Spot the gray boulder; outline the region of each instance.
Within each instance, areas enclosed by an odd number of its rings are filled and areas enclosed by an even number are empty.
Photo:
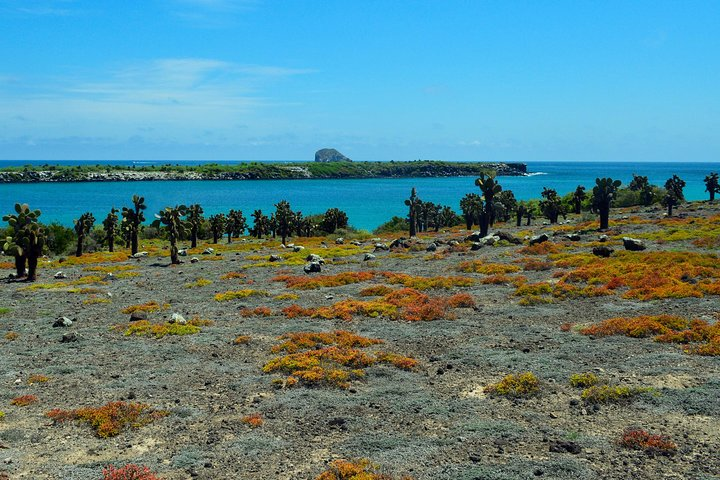
[[[531,237],[529,241],[529,245],[533,245],[542,243],[549,240],[549,239],[548,235],[544,234],[539,234],[541,235],[536,235]]]
[[[309,262],[313,263],[314,262],[318,263],[322,265],[325,263],[324,259],[320,256],[316,254],[311,254],[306,257],[306,261]]]
[[[435,243],[431,243],[426,247],[426,251],[430,252],[434,252],[437,250],[437,246]]]
[[[271,262],[275,262],[283,260],[281,259],[283,258],[278,255],[272,254],[269,257],[268,261]]]
[[[306,274],[315,273],[320,273],[321,271],[321,267],[320,263],[316,262],[310,262],[303,269]]]
[[[633,251],[641,251],[646,249],[646,247],[642,241],[642,240],[630,238],[631,237],[623,237],[623,245],[626,250]]]
[[[133,322],[133,321],[146,320],[147,318],[147,312],[146,312],[142,310],[137,310],[133,312],[132,312],[130,316],[130,321]]]
[[[210,247],[208,247],[201,253],[204,255],[210,255],[214,253],[214,249]]]
[[[141,251],[143,252],[138,252],[132,255],[131,254],[131,258],[139,258],[146,257],[149,255],[147,251]]]
[[[370,261],[376,259],[376,256],[370,253],[365,253],[363,260],[364,261]]]
[[[580,235],[578,234],[574,234],[568,234],[565,236],[568,240],[573,241],[580,241],[581,239]]]
[[[605,246],[596,246],[598,247],[593,247],[592,251],[593,255],[606,258],[610,256],[614,251],[612,248]]]
[[[388,245],[384,243],[376,243],[375,246],[374,251],[388,251],[389,249]]]
[[[190,261],[192,263],[198,263],[199,261],[200,260],[196,257],[192,257]]]
[[[299,246],[293,246],[293,252],[299,252],[305,249],[305,247],[301,246],[297,245]]]
[[[56,319],[52,326],[56,328],[59,327],[70,327],[73,323],[73,321],[67,317],[61,316]]]
[[[500,241],[500,237],[495,235],[490,234],[480,239],[479,242],[480,244],[491,246]]]
[[[483,244],[479,242],[473,242],[471,245],[471,251],[475,251],[480,250],[483,246]]]
[[[522,243],[522,240],[506,232],[499,231],[495,233],[494,232],[494,236],[499,237],[500,240],[503,240],[508,242],[512,244],[518,245]]]
[[[336,237],[335,244],[341,245],[344,244],[344,238],[340,237],[338,237],[337,239]]]
[[[55,279],[65,279],[68,277],[62,271],[58,271],[54,276]]]
[[[173,313],[170,318],[169,323],[173,324],[186,325],[187,321],[181,314],[177,313]]]

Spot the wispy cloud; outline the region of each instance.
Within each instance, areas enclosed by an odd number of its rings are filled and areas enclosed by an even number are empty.
[[[33,1],[21,0],[0,0],[0,12],[11,14],[33,16],[65,16],[76,15],[81,13],[74,0],[37,0]]]
[[[59,136],[120,137],[141,133],[169,141],[205,135],[207,131],[230,132],[237,130],[236,126],[256,123],[263,118],[263,110],[280,106],[289,106],[296,103],[269,96],[265,90],[267,85],[285,78],[312,72],[308,70],[264,65],[244,65],[214,59],[192,58],[174,58],[143,62],[114,69],[103,73],[59,79],[55,78],[21,82],[22,88],[7,84],[0,91],[0,129],[4,128],[6,137],[23,135],[38,136],[53,132]]]
[[[258,0],[164,0],[171,14],[187,24],[194,27],[207,28],[220,28],[232,26],[235,22],[238,15],[250,11],[256,7]]]

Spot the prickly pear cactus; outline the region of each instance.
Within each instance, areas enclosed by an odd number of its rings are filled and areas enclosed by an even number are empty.
[[[33,282],[36,278],[37,259],[41,256],[46,242],[46,232],[44,228],[38,221],[41,210],[31,210],[27,204],[15,204],[15,214],[4,215],[2,220],[7,222],[13,230],[13,236],[7,237],[3,249],[15,257],[16,268],[18,277],[25,276],[25,260],[28,265],[28,280]]]
[[[167,207],[154,216],[164,225],[167,232],[170,243],[171,263],[176,264],[180,263],[178,255],[177,241],[181,235],[187,235],[190,230],[189,224],[183,218],[188,214],[188,208],[184,205],[180,205],[173,207]]]

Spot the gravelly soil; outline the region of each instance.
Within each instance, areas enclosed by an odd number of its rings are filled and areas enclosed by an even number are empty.
[[[478,308],[457,309],[455,319],[415,323],[357,316],[351,321],[272,316],[244,318],[238,314],[241,307],[270,306],[275,312],[293,303],[311,307],[355,297],[365,283],[298,292],[299,300],[276,300],[273,296],[289,292],[284,283],[270,280],[281,270],[302,275],[302,265],[247,268],[249,255],[284,254],[278,243],[249,241],[259,251],[249,252],[248,243],[236,243],[238,250],[224,249],[218,262],[200,254],[201,262],[171,267],[159,254],[122,263],[137,266],[138,276],[111,280],[94,298],[108,298],[111,303],[83,304],[92,295],[56,290],[23,291],[27,284],[7,282],[0,286],[0,306],[11,309],[0,316],[0,333],[17,332],[17,340],[0,339],[0,408],[6,415],[0,422],[0,470],[13,479],[101,479],[103,465],[145,464],[166,479],[312,479],[335,458],[369,458],[389,474],[424,479],[531,479],[720,478],[720,358],[685,355],[678,346],[625,337],[595,338],[561,330],[562,323],[591,323],[612,317],[668,313],[711,319],[720,309],[718,296],[640,302],[615,296],[566,300],[538,306],[520,306],[510,285],[479,285],[430,294],[471,293]],[[301,331],[328,331],[343,329],[385,341],[384,349],[414,357],[421,363],[413,372],[375,365],[348,389],[274,386],[276,376],[261,372],[280,334]],[[369,265],[361,260],[373,244],[368,241],[351,255],[326,263],[322,274],[378,269],[426,276],[459,274],[455,267],[467,258],[509,264],[518,254],[516,245],[485,247],[475,252],[455,252],[431,261],[426,252],[376,252],[377,259]],[[49,410],[97,406],[116,400],[143,402],[171,413],[153,424],[102,440],[84,423],[53,424],[44,414]],[[169,309],[149,314],[149,320],[164,320],[176,311],[189,319],[196,315],[216,322],[195,335],[154,338],[126,336],[110,327],[130,320],[121,308],[150,301],[170,304]],[[592,407],[579,401],[579,390],[568,385],[569,375],[590,370],[610,381],[637,387],[654,387],[657,391],[627,403]],[[649,455],[620,447],[616,442],[624,429],[632,426],[667,435],[679,445],[676,456]],[[533,371],[543,382],[540,395],[516,400],[486,396],[483,389],[509,373]],[[224,302],[212,300],[215,293],[243,288],[263,289],[271,295]],[[577,443],[580,453],[552,453],[548,445],[559,440]],[[586,232],[568,251],[588,251],[598,232]],[[40,401],[25,407],[11,406],[9,400],[24,394],[36,394]],[[650,243],[649,250],[696,248],[685,242]],[[89,274],[79,266],[62,266],[70,281]],[[532,281],[551,279],[554,270],[522,272]],[[265,420],[260,428],[251,428],[241,418],[259,412]],[[544,225],[517,228],[502,225],[504,231],[552,232]],[[58,315],[75,320],[70,328],[51,327]],[[627,224],[621,230],[629,235],[656,227]],[[248,279],[220,280],[221,274],[241,270]],[[44,268],[38,281],[52,283],[56,268]],[[183,285],[202,276],[213,283],[193,289]],[[49,375],[49,382],[27,385],[30,374]],[[686,215],[708,215],[718,210],[706,206],[700,211],[679,210]],[[249,345],[233,345],[233,339],[240,334],[251,336]],[[77,333],[78,342],[60,343],[62,334]],[[649,210],[638,215],[656,219],[661,213]],[[439,233],[445,241],[465,233]],[[321,247],[304,251],[323,254]]]

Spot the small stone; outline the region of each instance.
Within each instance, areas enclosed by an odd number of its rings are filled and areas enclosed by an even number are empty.
[[[65,279],[67,278],[63,271],[58,271],[54,276],[55,279]]]
[[[607,242],[608,240],[608,236],[604,234],[603,234],[599,236],[598,241],[601,242]]]
[[[530,246],[548,241],[549,239],[548,235],[544,234],[539,234],[541,235],[532,236],[529,241]]]
[[[480,250],[483,246],[483,244],[479,242],[473,242],[471,245],[471,251],[475,251]]]
[[[138,252],[132,255],[131,254],[131,258],[140,258],[149,256],[147,251],[140,251],[142,252]]]
[[[173,313],[168,323],[181,325],[186,325],[187,321],[182,315],[177,313]]]
[[[73,332],[69,333],[67,333],[63,335],[60,341],[61,343],[65,343],[76,342],[78,339],[78,335]]]
[[[605,246],[596,246],[595,248],[594,246],[592,251],[593,255],[606,258],[610,256],[614,251],[612,248]]]
[[[344,238],[340,237],[337,237],[335,241],[336,244],[340,245],[344,244]]]
[[[301,246],[294,246],[293,248],[293,252],[299,252],[305,249],[305,247]]]
[[[570,234],[566,235],[566,238],[571,241],[580,241],[581,239],[580,235],[576,234]]]
[[[370,253],[366,253],[364,256],[363,261],[368,261],[373,260],[377,257],[375,255]]]
[[[130,317],[130,321],[133,322],[133,321],[146,320],[147,318],[147,312],[142,310],[136,310],[131,313]]]
[[[190,261],[190,262],[194,264],[194,263],[198,263],[199,261],[200,260],[196,257],[192,257]]]
[[[434,252],[437,250],[437,246],[435,243],[431,243],[426,247],[426,251],[430,252]]]
[[[208,247],[201,253],[204,255],[210,255],[214,253],[214,249],[210,247]]]
[[[389,247],[384,243],[376,243],[374,246],[374,248],[376,252],[380,250],[385,251],[389,250]]]
[[[67,317],[61,316],[56,319],[52,326],[56,328],[59,327],[70,327],[73,323],[73,321]]]
[[[178,255],[181,256],[187,256],[187,249],[182,249],[178,250]]]
[[[270,262],[277,262],[282,260],[282,257],[278,256],[280,255],[271,254],[268,260]]]

